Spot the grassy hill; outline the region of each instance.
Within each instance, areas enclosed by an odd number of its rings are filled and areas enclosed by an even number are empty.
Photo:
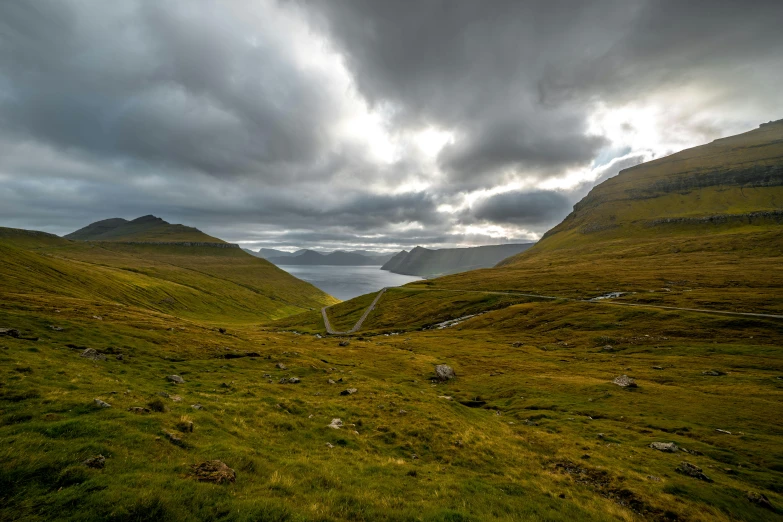
[[[223,240],[210,236],[195,228],[177,224],[171,224],[158,217],[148,215],[129,221],[119,218],[113,218],[96,222],[65,236],[66,239],[97,241],[151,242],[192,242],[225,243]]]

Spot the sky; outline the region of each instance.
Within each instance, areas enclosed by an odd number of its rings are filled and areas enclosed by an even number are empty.
[[[561,221],[593,186],[629,166],[783,118],[783,1],[620,0],[616,1],[307,0],[9,0],[0,2],[0,225],[65,234],[102,218],[153,215],[192,226],[246,248],[399,250],[419,245],[433,248],[532,241]]]

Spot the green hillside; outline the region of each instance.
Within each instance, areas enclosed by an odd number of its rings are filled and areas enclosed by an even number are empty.
[[[154,242],[195,242],[224,243],[224,241],[206,234],[195,228],[177,224],[171,224],[158,217],[148,215],[129,221],[119,218],[113,218],[96,222],[65,236],[65,239],[97,241]]]
[[[240,249],[170,244],[156,244],[94,243],[68,240],[42,233],[0,228],[0,257],[4,282],[0,292],[11,300],[31,295],[54,295],[124,304],[193,319],[235,323],[245,323],[282,317],[336,302],[331,297],[309,284],[299,280],[264,260],[248,255]]]

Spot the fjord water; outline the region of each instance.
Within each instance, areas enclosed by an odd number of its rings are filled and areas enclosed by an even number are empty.
[[[380,266],[340,266],[318,265],[305,266],[287,265],[280,265],[279,267],[298,278],[308,282],[327,293],[341,300],[347,300],[358,296],[377,291],[385,287],[399,286],[422,278],[415,276],[402,275],[380,270]]]

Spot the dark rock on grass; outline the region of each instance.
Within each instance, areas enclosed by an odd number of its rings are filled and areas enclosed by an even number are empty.
[[[165,435],[168,440],[173,444],[180,447],[185,447],[186,445],[183,439],[178,435],[174,433],[170,432],[164,432]]]
[[[0,328],[0,336],[8,336],[16,338],[20,338],[20,334],[19,330],[10,328]]]
[[[707,370],[702,372],[703,375],[710,376],[722,376],[726,375],[726,373],[719,370],[711,369],[712,370]]]
[[[775,509],[769,500],[766,496],[760,493],[754,492],[748,492],[747,497],[749,501],[763,508],[771,510]]]
[[[289,378],[284,378],[280,379],[279,383],[282,384],[297,384],[301,382],[301,380],[297,377],[291,377]]]
[[[350,345],[350,342],[346,340],[342,341],[340,341],[339,344],[340,347],[345,347]]]
[[[125,360],[123,354],[119,354],[114,358],[119,361]]]
[[[218,328],[219,333],[224,334],[226,333],[226,329],[222,328]]]
[[[110,404],[100,399],[96,398],[95,400],[94,398],[94,405],[100,408],[110,408],[111,406]]]
[[[136,406],[138,407],[132,407],[128,408],[128,411],[137,414],[147,414],[151,413],[151,410],[147,408]]]
[[[435,370],[436,378],[441,381],[447,381],[455,378],[456,375],[453,369],[449,366],[444,364],[439,364],[441,365],[436,365]]]
[[[704,474],[702,469],[698,467],[687,462],[683,461],[675,470],[677,472],[684,475],[701,480],[708,482],[714,482]]]
[[[103,469],[105,465],[106,458],[99,454],[99,455],[86,459],[82,464],[88,467],[96,469]]]
[[[523,346],[524,344],[524,343],[517,341],[512,343],[512,347],[518,348]]]
[[[340,392],[341,397],[342,396],[345,396],[355,394],[358,390],[355,388],[350,388]]]
[[[212,460],[204,462],[193,467],[193,475],[196,480],[204,482],[209,482],[217,484],[234,483],[236,479],[236,472],[220,460]]]
[[[194,430],[194,423],[191,421],[185,420],[181,420],[176,424],[176,428],[180,431],[187,433],[192,433]]]
[[[652,369],[657,370],[662,370],[665,369],[661,366],[653,366]]]
[[[106,356],[102,354],[91,348],[87,348],[79,355],[82,357],[95,361],[101,361],[106,360]]]
[[[617,385],[624,388],[636,388],[637,384],[634,379],[629,377],[626,375],[622,375],[617,377],[613,380],[613,384]]]
[[[651,448],[659,451],[671,453],[677,453],[680,449],[675,443],[667,442],[654,442],[649,445],[650,449]]]
[[[168,381],[177,384],[184,384],[184,380],[181,376],[177,375],[170,375],[166,377]]]

